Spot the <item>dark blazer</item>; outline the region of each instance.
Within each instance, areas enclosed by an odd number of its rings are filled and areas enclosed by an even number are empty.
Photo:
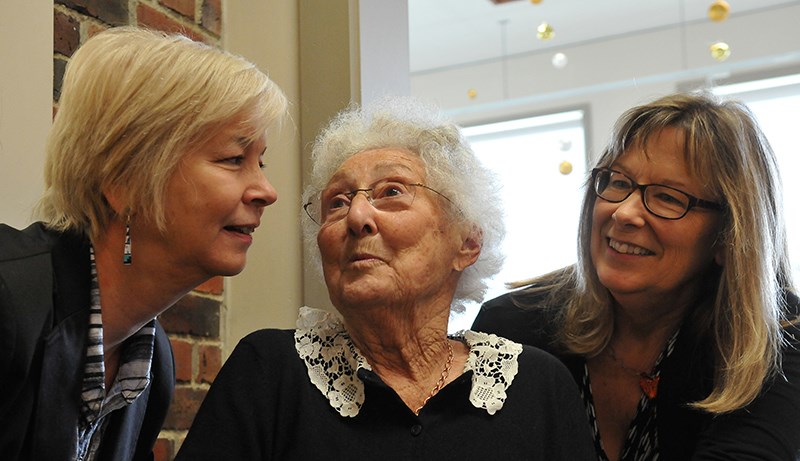
[[[800,344],[800,330],[795,326],[786,329],[782,363],[784,375],[771,380],[758,398],[744,409],[716,417],[689,407],[688,403],[698,401],[709,395],[713,387],[714,373],[714,349],[710,334],[699,333],[689,325],[684,324],[674,346],[673,353],[662,362],[658,396],[656,401],[660,459],[668,461],[703,460],[800,460]],[[558,357],[568,368],[578,384],[582,381],[585,359],[581,356],[567,353],[557,342],[557,310],[561,306],[548,306],[548,293],[541,293],[524,297],[526,305],[537,306],[524,309],[516,306],[510,293],[484,303],[471,329],[496,334],[524,344],[536,346]],[[796,318],[800,312],[800,299],[788,292],[789,318]]]
[[[81,236],[52,232],[37,222],[22,232],[0,224],[0,459],[7,461],[21,460],[54,461],[71,459],[76,440],[87,337],[91,279],[88,241]],[[171,401],[175,378],[171,346],[163,329],[157,323],[150,385],[133,404],[111,414],[98,459],[120,461],[153,460],[152,450]]]

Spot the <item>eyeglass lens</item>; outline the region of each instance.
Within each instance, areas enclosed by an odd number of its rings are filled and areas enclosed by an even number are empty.
[[[637,188],[642,190],[645,207],[655,215],[669,219],[677,219],[683,217],[690,207],[691,198],[685,193],[671,187],[655,184],[640,186],[623,174],[609,170],[597,169],[595,175],[594,185],[596,194],[605,200],[615,203],[621,202],[628,198]]]
[[[334,222],[342,219],[348,214],[352,202],[357,194],[363,192],[371,205],[375,208],[382,211],[401,211],[410,207],[413,202],[417,186],[393,181],[382,181],[366,189],[356,189],[351,191],[334,193],[330,191],[324,191],[311,199],[305,208],[310,217],[319,224]]]

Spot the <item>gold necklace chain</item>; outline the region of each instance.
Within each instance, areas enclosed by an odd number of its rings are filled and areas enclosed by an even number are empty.
[[[607,347],[611,358],[616,363],[624,370],[637,376],[652,376],[651,372],[647,372],[638,370],[627,366],[623,360],[618,358],[616,354],[613,346],[609,343]]]
[[[654,375],[651,370],[650,372],[645,372],[628,367],[623,360],[618,358],[612,345],[609,343],[607,347],[610,356],[615,363],[625,371],[630,373],[638,377],[639,386],[642,391],[650,400],[657,396],[658,386],[660,380],[660,376]]]
[[[446,343],[448,350],[448,357],[444,368],[439,379],[436,384],[430,392],[423,402],[414,412],[417,416],[422,409],[433,396],[440,391],[444,384],[449,374],[450,369],[453,361],[454,355],[452,345],[450,344],[450,340],[446,338]]]

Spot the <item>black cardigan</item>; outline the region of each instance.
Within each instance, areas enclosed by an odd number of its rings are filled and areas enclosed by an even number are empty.
[[[713,386],[714,359],[711,338],[692,335],[690,326],[684,326],[676,341],[672,354],[662,362],[661,377],[656,405],[659,443],[661,452],[660,459],[668,461],[701,460],[800,460],[800,331],[796,326],[785,331],[787,344],[783,351],[783,371],[785,376],[773,379],[758,398],[746,408],[726,415],[714,417],[706,413],[690,408],[687,403],[698,401],[709,395]],[[577,382],[581,382],[585,362],[583,357],[566,353],[556,342],[558,306],[545,306],[549,294],[526,295],[525,302],[538,307],[528,308],[517,307],[512,300],[512,292],[489,301],[483,305],[472,326],[473,330],[494,333],[518,342],[535,346],[554,354],[566,365]],[[800,309],[800,302],[794,294],[787,294],[791,310],[790,317],[796,317]]]
[[[0,224],[0,429],[0,456],[4,461],[25,460],[67,460],[73,455],[79,418],[80,393],[84,369],[91,282],[88,241],[81,237],[49,231],[40,224],[33,224],[22,232]],[[170,343],[163,329],[157,323],[150,385],[132,405],[111,414],[101,448],[99,460],[130,461],[151,460],[153,447],[169,406],[174,386],[174,368]]]

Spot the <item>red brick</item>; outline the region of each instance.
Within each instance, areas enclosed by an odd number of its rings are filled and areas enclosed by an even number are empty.
[[[54,41],[53,45],[55,53],[60,53],[66,56],[71,56],[78,47],[80,43],[80,23],[77,19],[70,16],[59,11],[54,11]]]
[[[99,33],[108,29],[109,27],[103,24],[93,22],[89,22],[86,28],[87,38],[90,38]]]
[[[160,4],[194,21],[195,17],[195,0],[159,0],[159,4]]]
[[[138,26],[139,25],[171,33],[181,33],[196,41],[205,41],[203,37],[192,30],[187,24],[183,24],[177,21],[166,14],[151,7],[140,3],[136,6]]]
[[[221,295],[224,290],[224,278],[220,276],[212,278],[195,288],[195,291],[211,294],[217,295]]]
[[[164,424],[164,429],[179,430],[188,430],[207,392],[205,389],[198,389],[182,386],[177,386],[174,393],[174,397]]]
[[[172,461],[174,454],[174,450],[173,443],[171,440],[164,438],[159,438],[156,442],[153,449],[154,457],[155,461]]]
[[[221,350],[219,346],[201,345],[199,348],[199,362],[198,381],[202,383],[212,383],[219,371],[222,365]]]
[[[175,365],[176,380],[179,382],[191,382],[193,374],[192,370],[193,346],[191,342],[185,340],[174,338],[170,338],[173,350]]]
[[[128,24],[129,18],[128,0],[56,0],[56,2],[64,5],[71,9],[91,17],[98,19],[103,22],[114,26],[118,26]]]
[[[188,294],[179,300],[175,305],[159,316],[160,322],[167,332],[177,334],[185,334],[209,338],[218,339],[220,331],[220,311],[221,303],[215,300],[201,297],[193,294]]]
[[[221,0],[204,0],[202,7],[201,25],[209,31],[219,36],[221,35],[222,23],[222,13]]]

